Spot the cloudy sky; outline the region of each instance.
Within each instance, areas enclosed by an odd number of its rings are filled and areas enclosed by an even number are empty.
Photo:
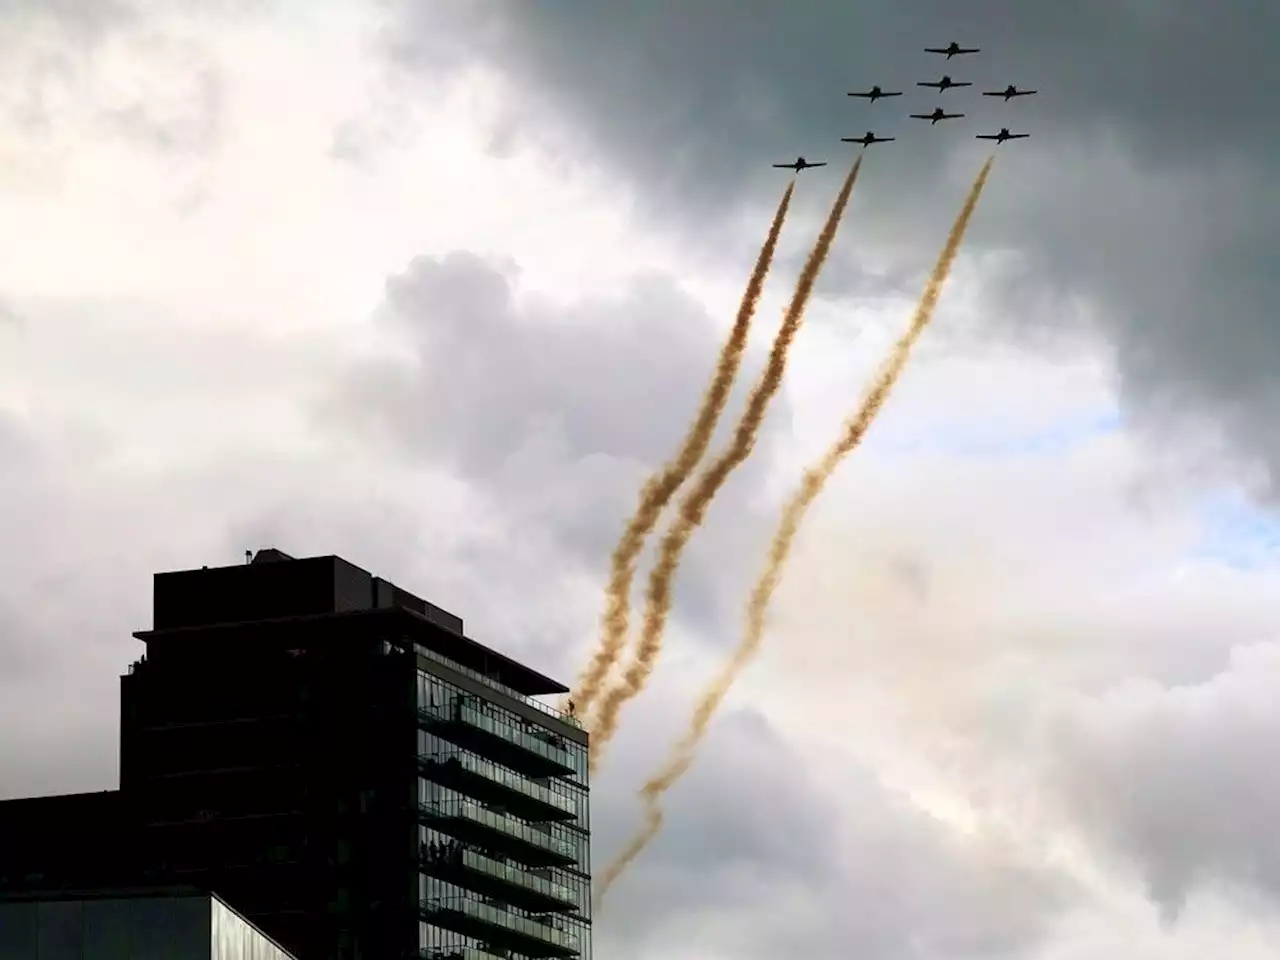
[[[880,421],[811,514],[774,611],[766,649],[721,715],[695,769],[669,796],[669,829],[614,891],[597,924],[597,956],[625,960],[859,956],[888,960],[1171,960],[1272,957],[1280,926],[1280,781],[1273,759],[1280,728],[1280,428],[1280,323],[1275,312],[1280,132],[1271,116],[1280,11],[1242,0],[1036,4],[806,0],[803,18],[760,0],[541,2],[9,0],[0,9],[0,797],[113,787],[119,675],[141,651],[129,632],[148,627],[152,571],[238,562],[248,548],[339,554],[463,616],[472,635],[570,679],[592,647],[606,560],[645,474],[670,452],[695,404],[786,176],[768,166],[801,154],[833,165],[804,175],[753,341],[753,374],[849,155],[838,140],[871,129],[900,139],[871,152],[757,455],[727,486],[682,570],[668,652],[647,695],[632,705],[595,790],[596,861],[604,862],[636,825],[634,791],[679,729],[693,696],[740,634],[742,606],[782,500],[858,398],[863,381],[901,328],[984,150],[971,135],[1007,125],[1034,138],[1004,146],[934,326]],[[1041,93],[1009,104],[914,87],[944,71],[988,89],[1012,82]],[[933,129],[903,116],[941,104],[969,115]],[[919,51],[954,39],[984,52],[946,64]],[[843,94],[876,83],[909,96],[868,106]]]

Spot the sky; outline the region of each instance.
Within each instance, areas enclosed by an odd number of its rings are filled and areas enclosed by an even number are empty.
[[[619,960],[866,956],[891,960],[1150,960],[1271,957],[1280,928],[1280,778],[1272,761],[1280,726],[1280,555],[1274,250],[1280,139],[1270,117],[1279,13],[1242,0],[1048,4],[807,1],[803,17],[755,0],[541,2],[12,0],[0,5],[0,798],[114,787],[119,676],[141,652],[153,571],[240,562],[246,549],[341,555],[465,618],[469,635],[571,681],[596,640],[608,557],[646,474],[672,452],[696,404],[787,176],[769,165],[803,155],[832,165],[802,174],[744,370],[753,377],[851,153],[838,139],[870,130],[899,139],[871,149],[756,453],[717,498],[680,571],[668,646],[650,688],[630,706],[593,789],[594,859],[602,865],[639,823],[637,789],[681,730],[695,695],[741,635],[744,603],[785,498],[835,433],[906,320],[985,148],[971,136],[1006,125],[1033,138],[1004,145],[934,322],[882,416],[811,512],[772,612],[764,650],[719,714],[697,763],[667,797],[667,829],[614,889],[596,921],[596,956]],[[989,90],[1011,83],[1040,92],[1011,104],[914,86],[945,71]],[[967,116],[932,128],[904,117],[940,104]],[[983,52],[947,64],[921,51],[954,40]],[[909,93],[871,105],[844,96],[875,84]]]

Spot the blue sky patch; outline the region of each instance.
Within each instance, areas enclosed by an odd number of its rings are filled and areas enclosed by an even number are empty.
[[[1038,429],[1000,431],[985,423],[953,424],[930,426],[912,425],[905,428],[878,430],[872,429],[865,442],[869,452],[882,456],[898,457],[928,455],[982,459],[1001,459],[1019,457],[1050,457],[1063,455],[1079,445],[1119,431],[1123,423],[1119,411],[1109,410],[1071,417]]]
[[[1207,495],[1200,499],[1196,511],[1202,530],[1201,539],[1191,553],[1191,559],[1216,561],[1237,569],[1253,570],[1280,564],[1280,516],[1255,504],[1240,490],[1226,490]]]

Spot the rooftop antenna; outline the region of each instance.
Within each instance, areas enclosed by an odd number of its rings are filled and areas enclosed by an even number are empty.
[[[252,560],[252,550],[245,550],[245,560],[246,564],[250,564]]]

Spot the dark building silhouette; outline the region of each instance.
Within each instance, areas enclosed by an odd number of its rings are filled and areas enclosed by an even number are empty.
[[[296,960],[216,896],[179,889],[128,889],[68,891],[38,895],[0,895],[0,958],[7,960]]]
[[[137,633],[147,651],[121,679],[120,789],[113,792],[0,802],[0,890],[179,883],[215,893],[301,960],[432,958],[590,958],[590,868],[586,733],[577,721],[535,698],[568,691],[562,685],[466,637],[460,619],[335,556],[294,559],[275,550],[261,550],[246,565],[155,574],[153,630]]]

